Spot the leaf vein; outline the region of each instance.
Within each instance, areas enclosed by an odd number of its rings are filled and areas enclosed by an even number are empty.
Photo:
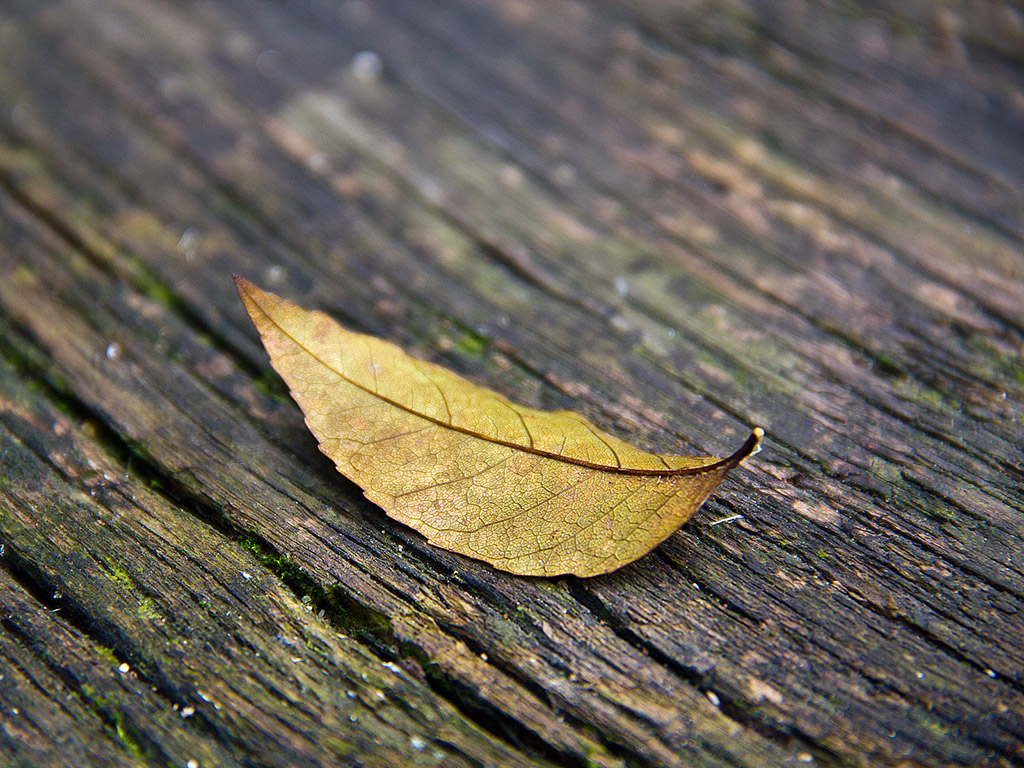
[[[334,373],[338,378],[400,410],[438,425],[483,441],[557,461],[578,465],[599,471],[621,474],[670,477],[702,474],[720,468],[731,468],[755,451],[760,441],[760,435],[756,430],[737,452],[729,456],[702,466],[670,469],[643,469],[618,466],[614,467],[541,450],[533,447],[499,439],[435,418],[385,396],[361,384],[329,364],[287,330],[250,294],[250,298],[267,320],[282,334],[290,339],[294,344],[326,369]]]

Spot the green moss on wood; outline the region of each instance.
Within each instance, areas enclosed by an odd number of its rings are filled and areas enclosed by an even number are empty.
[[[313,577],[296,564],[287,553],[279,553],[267,544],[251,538],[242,538],[240,543],[257,561],[283,581],[302,602],[315,612],[323,611],[324,616],[330,623],[351,635],[377,646],[391,648],[395,646],[395,636],[391,621],[384,613],[375,610],[353,599],[344,588],[337,586],[324,587]]]

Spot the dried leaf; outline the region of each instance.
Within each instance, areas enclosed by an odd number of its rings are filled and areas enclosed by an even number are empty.
[[[393,517],[427,536],[429,542],[518,574],[551,576],[568,573],[586,577],[609,572],[644,555],[686,522],[731,469],[757,450],[763,431],[758,428],[737,452],[728,458],[658,455],[640,451],[570,412],[545,412],[520,406],[437,365],[413,358],[389,342],[343,329],[324,313],[307,311],[236,276],[238,291],[264,342],[274,367],[288,384],[323,452],[335,462],[339,471],[363,488],[366,496]]]

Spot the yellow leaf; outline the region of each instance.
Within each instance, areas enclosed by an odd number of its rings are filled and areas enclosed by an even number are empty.
[[[263,340],[273,365],[287,383],[322,451],[387,514],[426,535],[430,543],[486,562],[516,574],[552,576],[569,573],[585,577],[610,572],[646,554],[686,522],[731,469],[757,450],[763,433],[759,427],[736,453],[726,458],[660,455],[643,452],[589,424],[583,417],[567,411],[545,412],[520,406],[437,365],[411,357],[390,342],[344,329],[323,313],[307,311],[236,276],[238,291]]]

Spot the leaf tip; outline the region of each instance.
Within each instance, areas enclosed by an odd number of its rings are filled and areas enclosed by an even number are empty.
[[[765,434],[764,429],[759,426],[753,428],[752,433],[740,448],[731,456],[726,460],[731,467],[735,467],[743,461],[761,450],[761,444]]]
[[[245,296],[250,294],[255,287],[254,284],[237,274],[231,274],[237,290],[240,296]]]
[[[269,295],[253,283],[237,274],[232,275],[239,296],[246,310],[259,330],[260,324],[257,317],[266,313],[262,306]]]

